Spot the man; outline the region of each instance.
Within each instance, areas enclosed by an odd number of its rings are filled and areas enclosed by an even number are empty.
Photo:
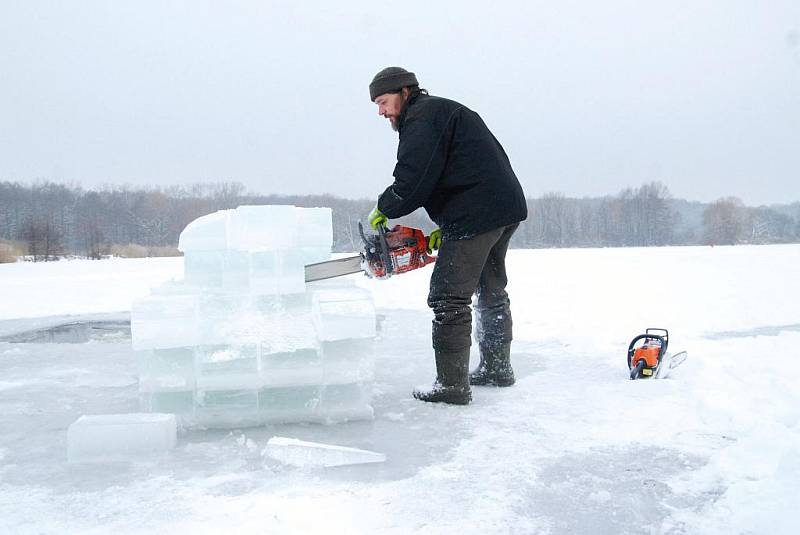
[[[389,120],[393,129],[400,135],[393,183],[381,195],[368,220],[373,228],[423,207],[439,228],[432,232],[427,246],[440,249],[431,278],[428,304],[434,312],[432,335],[438,377],[430,390],[414,390],[413,396],[422,401],[467,404],[471,401],[470,385],[511,386],[515,380],[510,361],[512,323],[506,285],[505,257],[510,238],[527,213],[525,197],[504,150],[477,113],[454,101],[430,95],[419,87],[415,74],[399,67],[388,67],[377,74],[369,85],[370,98],[378,107],[378,113]],[[471,340],[471,299],[477,293],[477,337],[480,349],[480,365],[470,374],[468,369]]]

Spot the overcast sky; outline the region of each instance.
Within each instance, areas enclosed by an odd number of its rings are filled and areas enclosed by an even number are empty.
[[[188,1],[74,1],[0,0],[0,180],[77,182],[88,188],[109,184],[173,184],[222,180],[239,181],[259,193],[330,193],[350,197],[374,197],[391,181],[397,138],[369,100],[367,86],[373,75],[384,66],[399,65],[412,70],[429,93],[455,99],[480,113],[505,148],[529,198],[557,190],[569,196],[602,196],[658,179],[677,197],[705,201],[734,194],[750,205],[800,200],[800,1],[564,1],[468,2]]]

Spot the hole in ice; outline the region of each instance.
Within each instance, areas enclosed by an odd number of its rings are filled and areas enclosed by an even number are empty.
[[[21,343],[85,343],[91,341],[119,341],[130,337],[130,322],[124,321],[85,321],[83,322],[72,322],[49,327],[36,329],[1,337],[0,342]]]

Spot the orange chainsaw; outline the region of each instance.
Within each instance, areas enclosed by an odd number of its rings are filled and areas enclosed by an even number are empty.
[[[421,268],[435,261],[436,257],[428,255],[428,239],[420,229],[397,225],[390,230],[379,225],[376,234],[366,234],[360,221],[359,230],[364,247],[359,255],[312,264],[305,265],[305,282],[311,282],[361,272],[372,278],[384,279],[392,276]]]
[[[637,336],[630,342],[627,357],[631,380],[642,378],[666,378],[671,371],[685,361],[688,355],[686,350],[673,355],[668,352],[669,334],[666,329],[654,328],[647,328],[645,333]]]

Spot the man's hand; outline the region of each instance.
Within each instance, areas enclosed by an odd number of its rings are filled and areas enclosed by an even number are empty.
[[[378,226],[387,227],[388,219],[376,206],[370,213],[368,216],[368,222],[372,229],[377,231]]]
[[[441,228],[437,228],[433,230],[427,240],[427,252],[430,254],[434,250],[438,250],[441,246],[442,241],[441,232]]]

